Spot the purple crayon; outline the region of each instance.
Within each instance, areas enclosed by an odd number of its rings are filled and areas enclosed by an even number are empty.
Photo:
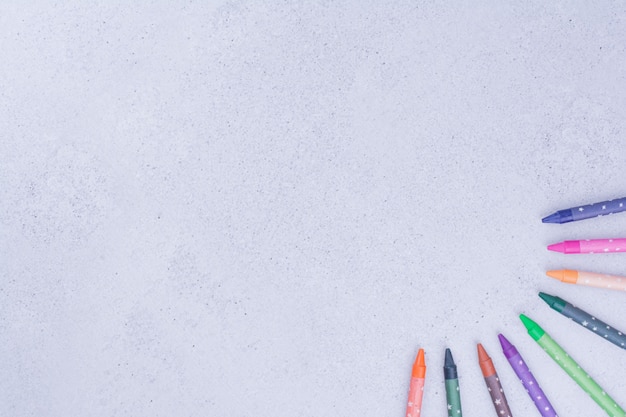
[[[517,350],[501,333],[498,337],[505,356],[536,406],[542,417],[558,417],[553,407],[547,398],[533,375]]]

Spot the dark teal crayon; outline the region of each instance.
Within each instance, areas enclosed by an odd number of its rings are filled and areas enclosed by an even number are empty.
[[[626,335],[622,332],[600,320],[581,309],[558,297],[550,295],[540,292],[539,295],[552,309],[569,318],[578,324],[597,335],[623,349],[626,349]]]

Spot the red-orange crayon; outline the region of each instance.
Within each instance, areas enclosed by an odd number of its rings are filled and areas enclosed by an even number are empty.
[[[498,416],[503,417],[513,417],[509,407],[495,368],[491,359],[481,344],[477,345],[479,364],[483,375],[495,409]]]
[[[426,369],[424,353],[424,349],[419,349],[417,356],[412,369],[412,375],[410,384],[407,408],[406,417],[420,417],[425,378]]]

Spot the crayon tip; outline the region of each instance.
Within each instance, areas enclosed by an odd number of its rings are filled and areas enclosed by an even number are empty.
[[[564,277],[564,271],[562,270],[550,270],[546,272],[546,275],[552,278],[562,281]]]
[[[567,302],[564,300],[558,297],[549,295],[542,292],[540,292],[539,295],[551,308],[559,312],[561,312],[566,306]]]
[[[525,327],[528,329],[532,328],[537,325],[536,323],[525,315],[524,314],[520,314],[519,318],[520,318]]]
[[[449,348],[446,348],[445,353],[445,357],[444,366],[448,367],[453,366],[455,366],[455,363],[452,356],[451,351]]]
[[[522,322],[533,339],[537,341],[540,338],[546,333],[539,325],[529,318],[523,314],[520,314],[520,318]]]
[[[561,210],[554,213],[542,219],[542,223],[546,223],[561,224],[570,222],[574,220],[572,211],[570,208],[565,210]]]
[[[551,307],[555,304],[556,300],[556,298],[550,295],[546,294],[542,292],[539,292],[539,297],[544,301]]]
[[[565,253],[565,246],[564,242],[559,242],[561,243],[552,244],[547,247],[547,249],[553,251],[563,253]]]
[[[504,335],[500,334],[498,334],[498,338],[500,343],[503,350],[504,351],[508,350],[513,347],[513,346]]]
[[[517,354],[518,354],[517,350],[514,345],[509,342],[504,335],[500,334],[498,334],[498,338],[500,342],[502,349],[503,353],[507,359],[509,359]]]
[[[561,223],[561,216],[559,212],[556,212],[542,219],[542,223],[551,223],[556,224]]]
[[[426,371],[425,358],[424,350],[423,349],[419,349],[418,353],[413,366],[412,373],[412,377],[417,378],[424,378],[425,376]]]
[[[423,349],[419,349],[416,360],[416,363],[422,366],[425,366],[425,354]]]
[[[478,355],[479,361],[485,361],[490,359],[489,355],[487,353],[481,343],[478,343],[477,346]]]
[[[448,380],[451,379],[458,379],[457,369],[452,356],[450,349],[447,348],[445,352],[445,357],[443,371],[444,369],[444,379]]]
[[[479,364],[484,377],[486,377],[496,374],[495,369],[492,361],[482,345],[480,343],[477,345]]]

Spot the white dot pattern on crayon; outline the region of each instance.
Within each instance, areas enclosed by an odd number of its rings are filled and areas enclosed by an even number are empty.
[[[460,402],[457,404],[452,404],[448,403],[447,405],[448,409],[448,417],[458,417],[462,415],[461,410],[461,406]],[[460,391],[460,386],[459,388],[458,382],[455,387],[455,391]],[[448,385],[446,385],[446,389],[448,389]]]
[[[578,283],[593,287],[626,291],[626,280],[624,280],[624,277],[600,274],[582,273],[586,275],[584,278],[578,281]]]
[[[418,417],[422,413],[420,408],[421,404],[420,400],[424,390],[424,381],[422,380],[421,382],[417,382],[419,390],[414,390],[410,389],[409,394],[409,400],[407,406],[407,417]]]
[[[620,241],[621,243],[625,240],[620,238],[619,242],[616,242],[612,239],[607,239],[595,241],[593,243],[591,239],[585,239],[580,242],[592,242],[584,247],[581,244],[581,252],[585,253],[586,252],[592,254],[599,252],[603,253],[614,252],[621,252],[625,250],[625,248],[618,246]],[[601,246],[604,242],[615,243],[615,245],[608,245],[610,246],[614,246],[614,248],[604,246]]]
[[[545,400],[549,404],[548,400],[540,395],[538,395],[535,397],[531,396],[531,397],[537,408],[542,409],[544,406],[547,412],[551,409],[546,405],[542,405],[542,400]],[[534,382],[531,378],[527,381],[520,379],[527,393],[530,395],[529,386],[535,386]],[[523,360],[520,359],[518,362],[519,365],[523,367],[528,374],[532,377],[532,375],[528,367]],[[558,415],[552,410],[554,417],[558,417]],[[541,390],[537,385],[537,389],[541,392]]]
[[[500,415],[509,417],[510,411],[503,390],[500,386],[499,377],[497,375],[486,378],[485,377],[485,381],[496,411]]]
[[[617,211],[618,213],[624,207],[624,203],[622,202],[617,203],[617,201],[616,200],[612,200],[601,206],[601,210],[607,210],[609,203],[612,207],[608,209],[612,210],[607,213],[600,212],[595,216],[597,217],[601,217],[603,216],[612,214]],[[585,207],[577,207],[579,208],[577,210],[581,213],[585,212]],[[590,204],[586,206],[587,207],[593,208],[595,206],[595,202],[594,204]]]
[[[579,365],[575,363],[564,350],[549,337],[545,341],[553,347],[549,350],[544,346],[543,348],[581,387],[588,395],[592,396],[591,387],[597,388],[601,393],[601,396],[608,397],[606,393]],[[613,403],[614,410],[607,409],[605,405],[599,404],[604,410],[616,417],[625,417],[626,413],[615,403]],[[575,364],[576,364],[576,370],[568,368],[567,364],[562,361],[558,355],[557,352],[561,353]],[[583,382],[582,378],[585,378],[589,381]],[[596,320],[593,316],[592,320]]]
[[[591,316],[591,320],[597,322],[602,323],[601,327],[605,328],[605,332],[600,332],[601,328],[595,325],[590,328],[588,327],[589,323],[587,320],[578,321],[576,317],[570,317],[570,319],[593,331],[597,334],[603,337],[613,343],[620,346],[624,346],[624,342],[615,339],[619,339],[623,334],[605,323],[603,323],[595,318],[596,317]]]
[[[461,414],[461,410],[458,408],[454,408],[453,410],[453,405],[451,404],[447,404],[448,412],[448,416],[451,417],[455,415],[455,414],[459,415]]]

